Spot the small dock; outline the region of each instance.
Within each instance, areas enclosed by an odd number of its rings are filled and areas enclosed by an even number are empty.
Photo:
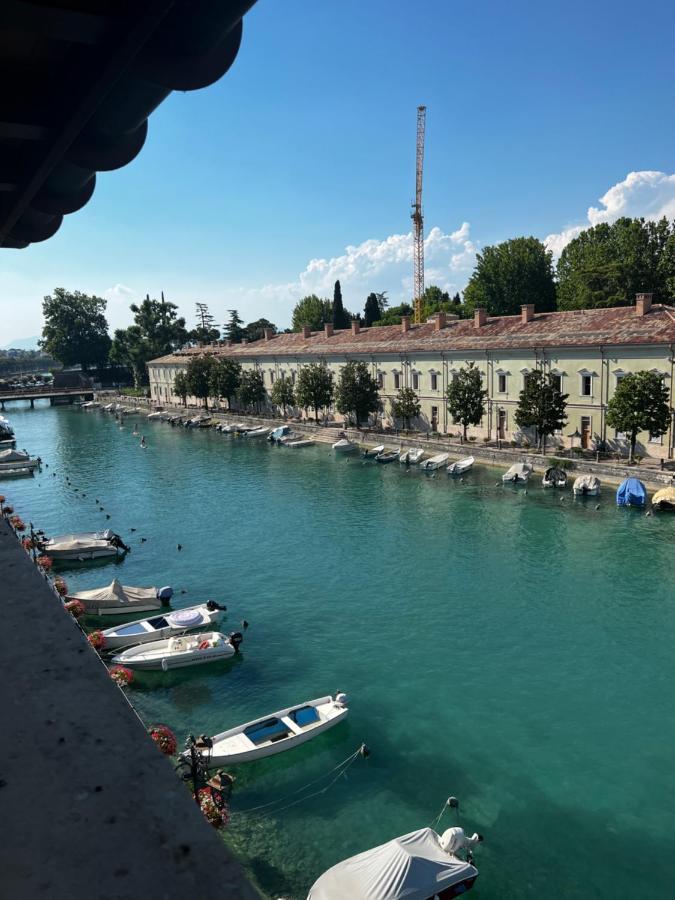
[[[57,388],[45,386],[38,388],[30,387],[17,389],[9,391],[0,391],[0,409],[5,410],[5,404],[13,401],[28,400],[33,409],[35,400],[49,399],[51,405],[72,404],[76,401],[92,400],[94,396],[94,390],[81,387],[73,388]]]

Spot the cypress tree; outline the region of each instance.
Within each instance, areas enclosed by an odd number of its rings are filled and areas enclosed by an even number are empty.
[[[343,329],[348,328],[350,324],[349,319],[344,309],[343,305],[340,281],[336,280],[334,288],[333,309],[333,324],[336,329]]]

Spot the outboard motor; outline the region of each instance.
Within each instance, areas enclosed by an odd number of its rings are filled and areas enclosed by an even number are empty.
[[[229,640],[230,644],[234,647],[236,653],[239,653],[239,647],[243,640],[243,636],[241,632],[234,632],[229,635]]]
[[[444,851],[452,855],[457,855],[458,851],[465,850],[470,851],[479,843],[483,841],[482,835],[475,833],[470,837],[466,836],[464,830],[459,826],[455,826],[445,830],[439,840],[439,844]]]
[[[157,598],[161,600],[163,606],[168,606],[174,592],[172,586],[163,586],[157,593]]]
[[[337,691],[335,697],[334,702],[337,706],[344,707],[348,704],[348,699],[347,695],[343,692]]]
[[[206,604],[207,609],[211,612],[218,610],[221,611],[226,611],[228,606],[219,604],[215,601],[209,599]]]

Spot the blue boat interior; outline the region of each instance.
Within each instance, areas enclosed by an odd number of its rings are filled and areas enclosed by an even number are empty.
[[[318,721],[319,721],[319,716],[314,706],[305,706],[295,710],[289,714],[289,718],[293,721],[300,727],[305,727]]]
[[[276,717],[250,726],[244,730],[244,734],[256,745],[270,741],[274,742],[283,739],[291,734],[286,724]]]
[[[141,623],[130,623],[116,629],[116,633],[122,635],[130,635],[145,634],[147,630],[145,629]]]
[[[150,625],[155,629],[161,629],[168,626],[168,620],[163,616],[158,616],[147,620]]]

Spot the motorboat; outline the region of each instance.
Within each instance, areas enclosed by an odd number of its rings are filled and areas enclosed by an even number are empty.
[[[505,483],[527,483],[533,470],[533,466],[525,461],[513,464],[502,477],[502,481]]]
[[[10,440],[14,438],[14,431],[12,426],[8,419],[0,414],[0,439],[6,440]]]
[[[93,401],[88,401],[81,404],[81,409],[88,410],[98,409],[100,407],[100,403],[92,400]]]
[[[381,453],[385,451],[385,445],[378,445],[378,446],[364,450],[363,455],[364,458],[375,458]]]
[[[616,495],[617,506],[622,507],[634,507],[641,508],[646,505],[647,495],[646,489],[644,483],[635,477],[630,477],[622,481],[617,490]]]
[[[282,442],[282,446],[287,447],[293,449],[300,449],[314,445],[315,441],[311,439],[302,439],[288,442]]]
[[[424,455],[424,450],[420,448],[410,448],[401,450],[399,454],[399,462],[406,465],[412,465],[420,463]]]
[[[265,438],[269,434],[270,430],[269,427],[261,426],[247,431],[243,434],[245,438]]]
[[[158,411],[154,412],[152,412],[147,415],[147,419],[150,420],[160,420],[161,418],[162,413]]]
[[[304,702],[249,722],[213,736],[211,746],[201,751],[207,758],[209,767],[216,767],[251,761],[280,753],[302,744],[333,727],[346,718],[348,713],[347,696],[338,692],[335,697],[327,696]]]
[[[192,418],[187,421],[186,427],[194,428],[198,428],[209,427],[213,418],[209,415],[203,414]]]
[[[382,464],[387,464],[393,462],[398,459],[399,454],[397,450],[384,450],[375,457],[375,462]]]
[[[132,614],[157,610],[168,605],[173,594],[173,589],[169,586],[158,589],[154,587],[145,588],[141,587],[124,586],[117,579],[113,579],[112,584],[68,595],[67,600],[77,600],[85,607],[85,614],[99,616]]]
[[[6,449],[15,446],[16,441],[14,437],[10,438],[5,437],[5,438],[0,439],[0,449]]]
[[[88,560],[117,555],[128,551],[129,547],[123,542],[120,536],[109,530],[98,532],[91,532],[64,534],[53,538],[47,539],[40,543],[39,549],[55,560]]]
[[[542,478],[542,485],[545,487],[564,488],[566,486],[568,478],[566,471],[560,468],[554,466],[546,469],[546,470]]]
[[[211,628],[219,622],[226,608],[213,601],[207,603],[128,623],[104,630],[105,647],[113,649],[122,648],[164,639],[205,628]]]
[[[134,669],[166,671],[172,669],[209,663],[232,657],[237,653],[242,639],[241,633],[235,632],[227,636],[215,630],[194,635],[177,636],[132,647],[113,657],[112,662]]]
[[[652,508],[663,511],[675,511],[675,487],[670,486],[661,489],[654,494],[652,500]]]
[[[460,459],[447,466],[447,473],[451,475],[459,476],[471,469],[476,459],[472,456],[468,456]]]
[[[288,425],[282,425],[272,430],[268,435],[268,440],[273,443],[281,443],[282,440],[292,434],[291,427]]]
[[[445,465],[449,458],[449,453],[440,453],[420,462],[420,468],[426,471],[433,471],[438,469]]]
[[[479,833],[468,837],[460,826],[454,826],[444,831],[442,835],[428,827],[404,835],[372,849],[349,858],[328,869],[311,887],[307,900],[344,900],[350,898],[365,900],[436,900],[459,896],[472,888],[479,874],[473,863],[472,849],[483,840]]]
[[[40,461],[36,458],[31,459],[28,453],[11,449],[0,450],[0,471],[5,471],[9,469],[20,468],[25,468],[32,469],[36,468],[40,465]]]
[[[332,445],[332,449],[337,453],[347,453],[355,451],[358,448],[356,443],[351,441],[346,437],[340,439]]]
[[[599,478],[594,475],[590,474],[577,477],[573,485],[573,492],[575,495],[586,496],[599,496],[601,484]]]
[[[6,468],[4,469],[0,468],[0,479],[4,479],[8,478],[17,477],[33,476],[35,470],[31,468],[23,467],[17,468]]]

